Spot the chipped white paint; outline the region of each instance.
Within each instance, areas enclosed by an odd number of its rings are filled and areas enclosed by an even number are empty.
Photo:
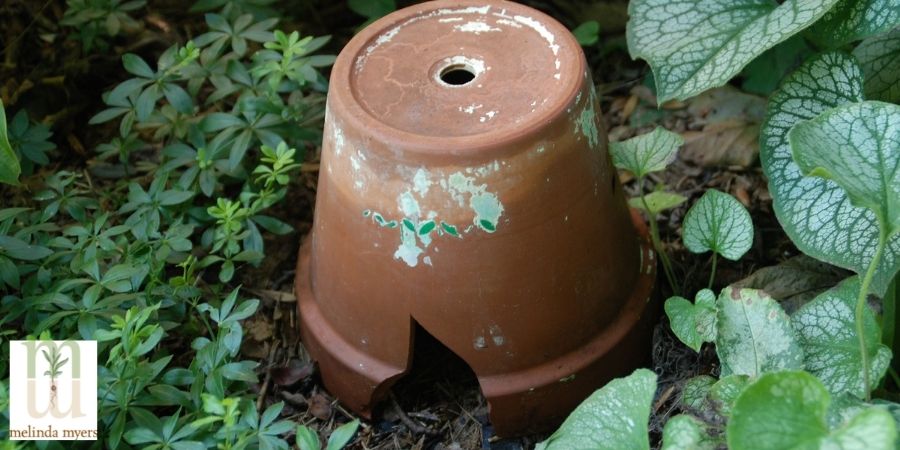
[[[339,156],[342,152],[345,144],[345,140],[344,136],[343,131],[336,123],[332,122],[332,140],[334,143],[334,148],[335,154]]]
[[[423,258],[424,265],[425,264],[429,266],[433,266],[432,261],[430,256],[427,256]]]
[[[410,191],[404,191],[398,198],[398,207],[405,217],[410,218],[418,218],[420,214],[419,204]]]
[[[493,110],[486,112],[484,115],[479,118],[479,121],[482,122],[482,123],[492,119],[498,112],[499,111]]]
[[[502,346],[505,342],[505,337],[503,336],[501,328],[495,324],[490,326],[488,331],[495,346]]]
[[[479,36],[481,33],[496,32],[501,32],[503,29],[493,27],[482,21],[470,21],[462,25],[458,25],[454,26],[454,29],[461,32],[473,33]]]
[[[439,19],[439,23],[459,22],[465,20],[461,17],[452,17],[450,18],[445,18]]]
[[[477,336],[474,340],[473,345],[474,343],[474,348],[477,350],[481,350],[487,348],[486,339],[482,336]]]
[[[476,111],[475,110],[479,109],[483,107],[483,104],[477,104],[473,103],[465,107],[461,106],[459,107],[459,111],[464,112],[468,114],[472,114]]]
[[[430,173],[423,168],[419,168],[416,172],[413,178],[413,190],[423,197],[428,193],[430,187],[433,183],[430,179]]]
[[[455,15],[476,14],[487,15],[491,7],[489,4],[481,7],[470,7],[455,9],[445,8],[437,10],[411,18],[377,37],[374,43],[366,48],[365,53],[357,57],[355,67],[356,71],[360,71],[365,64],[368,57],[376,50],[383,45],[389,43],[404,27],[421,20],[430,18]]]
[[[497,24],[500,24],[510,26],[514,28],[522,28],[522,25],[512,20],[506,19],[501,19],[503,18],[495,20]]]

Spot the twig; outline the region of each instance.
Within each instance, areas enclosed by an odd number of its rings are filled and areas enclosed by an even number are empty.
[[[272,365],[279,346],[280,341],[276,338],[270,351],[266,369],[266,374],[260,390],[259,396],[256,403],[256,407],[257,411],[262,412],[266,395],[271,381],[271,375]]]
[[[419,424],[411,419],[403,410],[399,404],[392,390],[389,395],[391,405],[400,418],[400,419],[410,430],[414,434],[425,434],[429,436],[435,436],[437,433]]]

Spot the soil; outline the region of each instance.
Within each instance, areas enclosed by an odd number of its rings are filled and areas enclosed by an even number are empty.
[[[45,42],[65,8],[65,1],[36,2],[13,0],[0,7],[0,23],[8,24],[0,35],[7,44],[0,59],[0,94],[8,106],[15,96],[14,109],[28,108],[34,118],[53,124],[58,158],[42,170],[84,170],[95,146],[112,133],[105,127],[86,126],[87,117],[102,108],[99,94],[126,76],[116,55],[128,51],[152,55],[195,34],[204,27],[200,14],[183,14],[183,3],[169,0],[153,2],[144,31],[118,43],[107,55],[79,61],[65,55],[78,53],[67,40]],[[284,417],[317,429],[322,437],[354,417],[325,391],[298,337],[296,305],[292,290],[297,248],[311,227],[317,177],[319,148],[306,148],[304,167],[291,183],[287,199],[268,213],[294,225],[295,233],[265,238],[266,258],[259,267],[239,266],[234,284],[242,283],[246,292],[263,300],[259,313],[245,322],[244,357],[260,360],[260,384],[254,387],[261,395],[259,407],[284,400]],[[371,422],[364,422],[350,449],[480,449],[507,450],[530,449],[547,435],[498,440],[487,419],[487,405],[468,366],[421,329],[418,331],[412,372],[398,383]],[[721,260],[713,285],[720,288],[743,278],[762,267],[774,265],[797,253],[774,217],[766,180],[752,154],[748,165],[699,164],[681,157],[669,169],[651,178],[690,199],[684,205],[659,216],[659,226],[679,279],[684,282],[683,293],[705,288],[710,274],[710,255],[694,255],[680,244],[680,225],[688,206],[707,189],[718,189],[733,194],[750,210],[756,231],[753,249],[738,262]],[[709,110],[698,111],[686,103],[669,103],[657,109],[651,89],[646,85],[647,66],[628,57],[621,27],[611,23],[598,44],[586,50],[601,99],[604,120],[612,140],[620,140],[649,131],[658,125],[680,133],[702,132],[709,122]],[[651,420],[652,443],[657,446],[665,418],[678,413],[677,401],[683,381],[698,374],[716,374],[718,370],[715,354],[707,348],[698,355],[675,340],[663,314],[654,334],[652,369],[659,375],[659,386]],[[298,19],[284,18],[282,29],[300,29],[303,34],[335,34],[328,50],[336,53],[363,20],[347,11],[342,2],[311,0],[290,3]],[[560,19],[570,28],[579,24],[580,1],[528,2]],[[631,195],[639,189],[630,175],[619,176]],[[661,277],[659,294],[663,299],[672,293]],[[620,11],[623,1],[600,2]]]

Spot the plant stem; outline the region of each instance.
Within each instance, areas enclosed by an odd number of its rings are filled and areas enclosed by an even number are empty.
[[[670,286],[674,294],[678,295],[680,290],[675,281],[674,273],[672,269],[671,263],[663,247],[659,236],[659,232],[656,215],[650,208],[646,200],[644,193],[644,179],[642,176],[638,181],[640,196],[641,201],[649,218],[651,239],[653,247],[662,263],[665,275]]]
[[[713,285],[715,278],[716,271],[717,265],[717,253],[714,251],[712,255],[712,264],[711,273],[708,284],[708,289],[712,290]]]
[[[876,251],[869,265],[862,281],[855,309],[855,322],[858,339],[863,372],[863,377],[866,401],[870,400],[871,383],[870,382],[870,365],[864,333],[864,314],[868,291],[875,272],[879,264],[887,239],[887,232],[882,220],[879,220],[879,236]]]

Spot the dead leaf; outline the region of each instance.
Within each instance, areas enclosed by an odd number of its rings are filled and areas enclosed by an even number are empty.
[[[322,420],[326,420],[331,417],[332,413],[331,401],[322,394],[318,393],[309,398],[307,401],[309,408],[309,412],[318,419]]]
[[[765,267],[732,285],[739,288],[750,288],[763,290],[776,299],[780,301],[786,312],[791,313],[823,291],[829,289],[848,276],[848,272],[838,268],[804,255],[799,255],[774,266]]]
[[[274,368],[271,372],[272,380],[276,385],[286,387],[292,386],[312,375],[314,367],[311,363],[302,363],[295,361],[290,366]]]
[[[624,123],[631,115],[634,111],[638,104],[638,97],[635,95],[631,95],[626,102],[623,107],[622,114],[622,122]]]
[[[729,85],[704,92],[691,101],[687,109],[694,126],[702,126],[701,131],[690,131],[681,133],[685,140],[685,144],[680,154],[682,159],[705,167],[728,166],[749,167],[756,159],[759,152],[758,136],[765,109],[765,98],[744,93]]]
[[[283,303],[292,303],[296,302],[296,298],[293,292],[287,292],[274,290],[262,289],[250,289],[247,291],[257,296],[263,297],[268,300]]]

